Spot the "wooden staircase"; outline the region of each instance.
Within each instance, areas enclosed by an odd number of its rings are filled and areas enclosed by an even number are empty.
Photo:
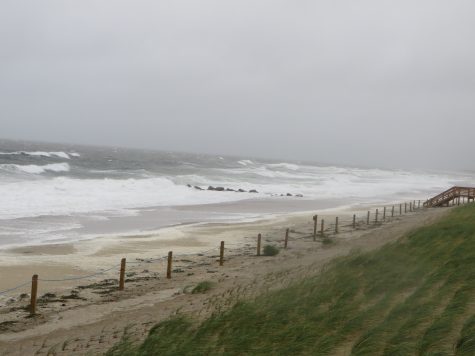
[[[475,199],[475,188],[454,186],[440,194],[426,201],[424,204],[425,207],[434,207],[449,206],[450,202],[454,202],[454,204],[456,200],[459,205],[460,203],[460,198],[467,198],[467,202],[474,201]]]

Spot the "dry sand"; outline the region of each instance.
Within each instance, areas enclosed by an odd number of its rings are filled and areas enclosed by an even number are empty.
[[[18,248],[1,253],[0,290],[5,289],[30,279],[33,273],[38,273],[41,279],[61,279],[65,276],[73,280],[58,282],[40,282],[39,292],[38,315],[30,318],[25,308],[29,303],[28,297],[20,298],[20,293],[29,293],[29,284],[9,294],[13,297],[0,310],[0,355],[67,355],[100,354],[106,351],[126,333],[133,339],[141,340],[155,323],[177,313],[189,313],[200,319],[219,309],[228,308],[240,299],[251,298],[269,289],[280,288],[294,281],[319,272],[323,265],[335,257],[347,254],[353,249],[370,250],[395,240],[410,230],[431,222],[446,213],[447,209],[422,209],[400,217],[388,218],[384,224],[367,224],[359,219],[357,229],[351,227],[351,212],[340,212],[340,233],[334,234],[334,214],[328,213],[324,216],[328,234],[334,243],[323,245],[320,237],[313,241],[313,223],[309,214],[292,214],[258,222],[234,224],[213,224],[175,227],[161,230],[159,234],[111,237],[72,244]],[[282,245],[286,227],[291,229],[288,248],[275,257],[256,257],[256,237],[259,232],[263,234],[263,244]],[[126,291],[117,291],[118,263],[123,256],[128,257]],[[165,278],[166,260],[151,260],[170,251],[174,251],[174,272],[171,280]],[[190,294],[188,290],[204,279],[215,282],[215,287],[206,294]],[[226,261],[221,268],[218,263],[218,245],[221,240],[226,242]],[[113,269],[102,275],[80,280],[73,279],[113,265]],[[365,215],[359,212],[361,219]]]

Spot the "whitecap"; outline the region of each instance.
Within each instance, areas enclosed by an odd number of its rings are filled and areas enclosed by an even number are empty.
[[[241,160],[237,162],[239,164],[245,166],[254,164],[254,162],[250,160]]]
[[[276,168],[283,168],[285,169],[294,171],[299,170],[300,167],[298,165],[289,163],[279,163],[277,164],[268,164],[267,167]]]
[[[71,157],[72,156],[77,157],[81,156],[77,153],[73,153],[69,154],[61,151],[56,152],[34,151],[16,151],[12,152],[0,152],[0,155],[24,155],[36,157],[56,157],[66,159],[70,159]]]
[[[56,177],[51,179],[16,181],[0,185],[0,219],[9,219],[21,217],[30,217],[42,215],[63,215],[102,212],[118,212],[125,215],[131,209],[160,206],[172,206],[206,204],[235,201],[255,196],[251,193],[218,192],[208,191],[204,192],[193,189],[189,189],[186,185],[176,184],[168,178],[160,177],[141,179],[79,179],[67,177]]]
[[[12,172],[21,172],[31,174],[41,174],[49,171],[52,172],[67,172],[71,169],[68,163],[54,163],[56,164],[38,165],[29,165],[7,164],[0,164],[0,169]]]

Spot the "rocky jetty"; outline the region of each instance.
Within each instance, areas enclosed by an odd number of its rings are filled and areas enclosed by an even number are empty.
[[[192,186],[191,184],[187,184],[187,187],[192,188],[203,191],[205,190],[209,191],[230,192],[245,193],[243,192],[254,193],[259,193],[258,190],[254,189],[247,191],[241,188],[236,189],[227,187],[226,187],[217,186],[219,187],[209,186],[205,189],[199,186]],[[280,194],[280,196],[285,197],[298,197],[300,198],[304,196],[301,194],[297,194],[287,193],[285,194]],[[268,195],[275,196],[279,196],[279,194],[270,193],[270,195],[268,192]]]

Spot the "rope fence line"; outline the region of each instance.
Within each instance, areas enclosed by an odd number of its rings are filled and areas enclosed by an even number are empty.
[[[28,282],[26,282],[22,284],[16,286],[12,288],[4,290],[5,291],[0,291],[0,295],[5,295],[10,292],[13,291],[14,291],[31,283],[30,282],[29,280]]]
[[[44,279],[38,278],[38,281],[47,282],[59,282],[77,280],[85,279],[104,274],[120,266],[120,264],[117,264],[107,269],[89,275],[83,276],[73,277],[69,277],[61,279]],[[133,262],[128,262],[131,263],[135,263]]]
[[[276,241],[284,244],[283,249],[287,248],[291,233],[300,233],[304,236],[296,237],[292,237],[290,241],[309,239],[313,238],[315,242],[317,235],[324,238],[333,235],[337,235],[343,231],[353,231],[361,226],[377,226],[406,214],[409,212],[414,212],[421,209],[421,200],[414,201],[404,203],[404,214],[402,207],[403,204],[399,204],[399,212],[396,204],[391,206],[391,210],[387,210],[387,206],[383,207],[383,217],[378,220],[381,213],[377,208],[373,219],[371,219],[371,211],[367,211],[367,215],[358,218],[356,214],[353,215],[351,220],[342,219],[336,215],[334,223],[328,223],[325,227],[325,219],[321,219],[320,229],[318,229],[318,215],[314,215],[312,218],[314,222],[313,231],[309,232],[299,232],[287,228],[282,240]],[[116,264],[108,268],[83,276],[68,277],[55,279],[45,279],[39,278],[37,274],[32,277],[32,281],[28,281],[6,290],[0,291],[0,296],[4,296],[32,283],[30,309],[30,315],[36,314],[36,299],[37,285],[38,281],[43,282],[55,282],[74,281],[92,278],[98,276],[105,274],[120,267],[119,286],[119,291],[124,289],[125,265],[138,265],[156,263],[163,260],[167,260],[167,278],[171,278],[172,252],[170,251],[168,255],[126,262],[124,257],[120,264]],[[256,248],[249,243],[227,243],[226,246],[237,246],[239,247],[229,248],[225,247],[223,240],[220,245],[203,251],[178,254],[174,256],[175,260],[181,258],[188,256],[203,256],[211,251],[220,252],[214,257],[219,257],[219,265],[222,266],[224,262],[224,251],[229,252],[237,248],[247,248],[252,249]],[[260,256],[261,244],[261,234],[258,234],[257,241],[257,251],[256,256]],[[255,255],[251,253],[245,255]]]
[[[78,280],[86,279],[101,275],[102,275],[121,266],[121,264],[116,264],[111,267],[101,270],[94,273],[82,276],[72,277],[68,277],[57,279],[45,279],[39,278],[36,280],[43,282],[60,282]],[[147,263],[147,264],[157,262],[167,259],[167,255],[164,256],[158,257],[139,260],[140,261],[128,261],[126,265],[134,264],[138,264],[136,265]],[[204,251],[186,253],[182,253],[174,256],[177,257],[183,257],[190,256],[203,255],[212,251],[216,251],[215,247]],[[32,282],[28,281],[26,282],[11,288],[1,291],[0,290],[0,295],[5,295],[9,293],[27,285]],[[232,244],[228,243],[227,245],[232,245],[236,246],[241,245],[245,248],[246,244]]]

